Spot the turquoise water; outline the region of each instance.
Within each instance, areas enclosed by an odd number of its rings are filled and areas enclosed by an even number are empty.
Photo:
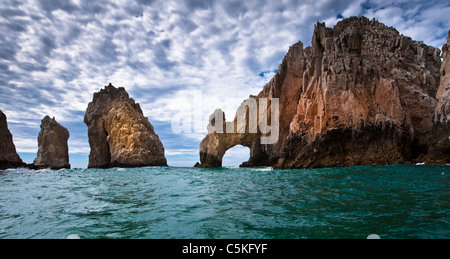
[[[370,166],[306,170],[272,170],[268,168],[236,168],[208,169],[168,167],[125,169],[116,168],[107,170],[95,169],[48,170],[32,171],[21,169],[0,172],[0,238],[64,238],[73,233],[83,238],[152,238],[158,239],[179,238],[285,239],[310,238],[365,238],[370,234],[377,234],[382,238],[450,238],[450,166],[427,165],[419,166],[394,165],[374,167]]]

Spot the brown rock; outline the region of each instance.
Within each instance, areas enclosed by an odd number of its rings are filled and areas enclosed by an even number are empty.
[[[280,168],[295,168],[349,166],[368,164],[373,165],[411,162],[415,158],[426,153],[433,139],[433,118],[437,102],[436,95],[439,87],[441,62],[439,50],[401,35],[395,29],[364,17],[352,17],[341,21],[332,28],[328,28],[322,23],[318,23],[315,28],[311,46],[304,49],[302,43],[298,43],[291,47],[274,77],[259,94],[257,98],[279,98],[280,120],[279,141],[272,145],[260,145],[257,137],[247,143],[243,140],[251,137],[246,136],[239,141],[234,137],[211,133],[207,135],[200,145],[201,166],[221,166],[221,158],[227,149],[237,142],[242,145],[251,147],[251,161],[259,161],[263,164],[270,164]],[[245,165],[260,166],[260,162],[243,164]],[[208,164],[208,159],[216,162]]]
[[[399,35],[397,31],[373,20],[362,17],[353,17],[340,22],[333,28],[326,28],[324,24],[318,23],[315,29],[312,44],[312,54],[308,57],[306,70],[315,72],[304,76],[309,80],[304,80],[296,114],[291,122],[291,131],[277,167],[284,168],[297,168],[347,166],[368,164],[372,165],[406,163],[425,152],[430,143],[433,124],[432,119],[436,102],[435,97],[439,82],[439,71],[440,65],[439,50]]]
[[[438,102],[435,112],[435,117],[434,121],[437,123],[445,124],[450,122],[450,29],[446,39],[447,43],[443,45],[442,50],[442,58],[443,60],[440,72],[441,72],[440,86],[439,87],[436,98]]]
[[[423,161],[427,163],[435,163],[450,164],[450,29],[447,36],[447,43],[442,46],[442,55],[443,63],[442,61],[440,84],[436,98],[438,102],[436,107],[434,116],[433,141],[430,146],[428,152]],[[416,160],[421,162],[421,159]]]
[[[67,129],[56,122],[55,118],[51,119],[48,115],[41,122],[41,130],[38,137],[38,151],[37,156],[33,164],[35,168],[49,168],[57,170],[58,169],[65,168],[70,169],[68,147],[68,140],[70,136]]]
[[[84,121],[88,127],[88,135],[91,149],[88,168],[132,167],[149,166],[166,166],[167,162],[164,153],[164,148],[148,119],[144,116],[140,107],[127,93],[123,87],[116,88],[110,84],[105,88],[94,94],[93,100],[88,106],[84,119]]]
[[[12,135],[9,130],[7,124],[7,118],[5,114],[0,110],[0,170],[11,168],[17,168],[26,166],[18,155],[14,144]]]

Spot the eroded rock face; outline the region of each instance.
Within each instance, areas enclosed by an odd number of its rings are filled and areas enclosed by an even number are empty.
[[[7,124],[7,118],[5,114],[0,110],[0,170],[11,168],[17,168],[26,166],[18,155],[14,144],[12,135],[9,130]]]
[[[437,105],[435,111],[434,121],[435,125],[434,126],[433,137],[435,141],[431,143],[430,147],[424,161],[427,163],[437,163],[450,164],[450,29],[446,38],[447,42],[442,48],[442,58],[443,60],[441,68],[441,76],[440,85],[437,94]]]
[[[49,168],[57,170],[58,169],[65,168],[70,169],[69,157],[68,148],[68,140],[70,136],[68,130],[53,119],[47,116],[41,121],[41,130],[38,136],[38,151],[37,156],[33,164],[35,168]]]
[[[405,163],[426,152],[431,141],[432,121],[440,75],[439,71],[441,63],[438,50],[400,35],[397,31],[373,20],[353,17],[340,22],[332,29],[318,23],[315,28],[311,51],[303,77],[302,90],[296,113],[291,122],[289,137],[277,166],[283,168],[327,167],[361,165],[365,164],[374,165]]]
[[[450,121],[450,29],[446,38],[447,43],[443,45],[442,50],[442,58],[443,60],[440,72],[441,72],[440,85],[437,94],[436,98],[438,102],[435,112],[435,118],[434,122],[441,124],[448,124]]]
[[[275,145],[259,145],[254,141],[249,146],[257,144],[261,160],[254,156],[253,161],[268,161],[278,168],[298,168],[348,166],[367,164],[377,165],[409,162],[426,153],[433,140],[433,119],[437,103],[436,98],[440,82],[440,50],[423,44],[401,35],[394,29],[364,17],[352,17],[339,22],[334,28],[328,28],[321,22],[315,26],[311,47],[304,48],[300,42],[291,47],[274,77],[257,97],[279,98],[280,110],[280,139]],[[200,146],[200,154],[205,158],[222,154],[214,147],[228,147],[229,137],[218,137],[213,134],[208,134]]]
[[[167,162],[164,153],[164,148],[158,136],[154,131],[153,127],[143,113],[140,107],[128,94],[123,87],[116,88],[110,84],[95,94],[93,100],[88,106],[84,119],[84,121],[88,127],[88,135],[91,149],[88,168],[132,167],[151,166],[166,166]]]

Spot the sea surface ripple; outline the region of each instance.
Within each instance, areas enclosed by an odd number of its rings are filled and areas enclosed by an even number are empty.
[[[83,239],[111,238],[124,239],[183,239],[187,238],[204,239],[292,239],[365,238],[371,234],[378,234],[382,239],[413,238],[450,238],[450,166],[440,165],[391,165],[387,166],[367,166],[303,170],[272,170],[268,168],[231,168],[209,169],[169,167],[159,167],[98,169],[44,170],[34,171],[23,169],[0,171],[0,238],[32,238],[36,239],[49,238],[63,239],[74,234]]]

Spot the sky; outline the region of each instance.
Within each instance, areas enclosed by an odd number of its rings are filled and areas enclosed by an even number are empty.
[[[193,166],[199,159],[198,147],[200,142],[207,133],[205,123],[215,108],[222,108],[229,117],[233,117],[237,106],[251,94],[258,94],[266,83],[270,81],[290,46],[300,41],[309,47],[315,23],[320,21],[331,27],[344,18],[363,15],[394,27],[402,34],[436,47],[441,48],[450,25],[450,5],[449,1],[379,0],[284,0],[280,1],[202,0],[123,0],[100,1],[84,0],[0,0],[0,109],[7,115],[9,128],[13,136],[17,151],[25,162],[31,163],[36,156],[40,122],[47,115],[53,117],[70,131],[69,146],[71,167],[86,168],[90,149],[87,136],[87,128],[83,121],[85,111],[94,93],[111,83],[117,87],[124,86],[130,96],[138,102],[154,127],[165,148],[165,153],[169,166]],[[239,147],[229,150],[224,158],[224,165],[235,166],[249,159],[249,148]],[[180,132],[172,129],[173,118],[191,118],[194,110],[201,111],[202,122]]]

